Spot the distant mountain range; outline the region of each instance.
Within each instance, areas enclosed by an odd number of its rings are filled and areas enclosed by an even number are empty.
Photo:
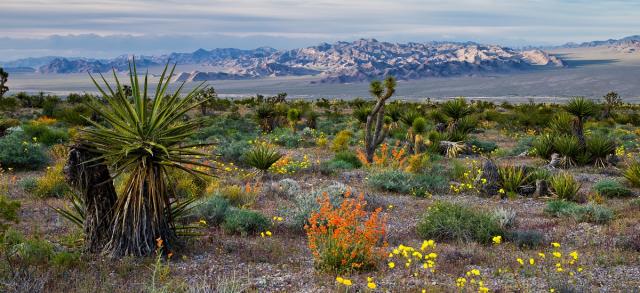
[[[594,41],[579,43],[581,44],[575,43],[566,43],[558,48],[588,48],[606,46],[615,47],[613,46],[624,47],[622,46],[631,47],[638,47],[640,44],[640,35],[629,36],[624,38],[618,39],[610,39],[602,41]]]
[[[195,71],[179,73],[173,77],[173,81],[193,81],[235,79],[254,79],[272,76],[291,76],[316,75],[320,77],[321,82],[336,82],[340,83],[365,81],[390,75],[406,80],[428,77],[440,77],[518,71],[542,67],[563,67],[564,63],[561,59],[539,49],[520,50],[494,45],[484,45],[472,42],[460,43],[447,42],[409,43],[404,44],[381,42],[374,39],[362,39],[351,42],[324,43],[317,46],[288,50],[278,50],[266,47],[249,50],[228,48],[208,50],[200,49],[191,53],[175,53],[159,56],[136,56],[137,66],[144,67],[163,65],[167,62],[175,62],[180,65],[194,65],[209,66],[217,70],[210,72]],[[113,59],[101,59],[48,57],[23,59],[3,64],[9,71],[20,68],[23,73],[28,67],[43,74],[54,73],[106,72],[114,68],[118,71],[128,71],[129,56],[124,55]]]

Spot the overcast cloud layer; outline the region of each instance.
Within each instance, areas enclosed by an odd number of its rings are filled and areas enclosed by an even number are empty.
[[[49,55],[64,56],[111,57],[123,54],[160,54],[175,51],[192,51],[199,48],[229,47],[250,48],[269,46],[282,49],[312,45],[324,42],[370,38],[396,42],[422,42],[435,40],[474,41],[512,46],[561,44],[569,41],[578,42],[621,37],[640,33],[640,0],[591,1],[585,0],[404,0],[387,1],[367,0],[271,0],[224,0],[216,1],[192,0],[0,0],[0,60]]]

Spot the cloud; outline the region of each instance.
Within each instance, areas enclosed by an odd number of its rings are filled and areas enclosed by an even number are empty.
[[[131,53],[153,53],[177,50],[188,51],[203,47],[254,47],[266,45],[281,48],[310,45],[325,41],[346,40],[371,37],[392,41],[467,40],[483,42],[499,42],[507,45],[556,44],[572,41],[577,42],[635,34],[640,22],[636,12],[640,10],[640,1],[550,0],[385,0],[186,0],[2,0],[0,4],[0,61],[27,54],[48,53],[56,55],[79,54],[100,57]]]

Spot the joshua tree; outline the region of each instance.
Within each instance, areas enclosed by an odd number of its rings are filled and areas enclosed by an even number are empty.
[[[368,162],[372,162],[375,151],[378,145],[382,143],[387,135],[388,129],[384,124],[384,119],[385,115],[384,110],[386,101],[395,93],[396,81],[394,77],[389,77],[384,80],[384,82],[376,81],[371,82],[370,87],[370,92],[376,99],[376,103],[367,117],[365,127],[365,148],[366,158]]]
[[[612,91],[603,96],[604,101],[604,105],[602,115],[603,118],[610,118],[614,109],[622,104],[622,99],[618,94],[618,93]]]
[[[0,67],[0,97],[1,99],[4,95],[9,89],[6,85],[9,76],[8,72],[4,71],[4,69]]]
[[[584,133],[584,123],[587,118],[596,114],[596,106],[594,102],[583,97],[575,97],[569,101],[567,105],[564,107],[567,112],[575,116],[573,123],[573,134],[578,138],[579,144],[583,150],[586,144]]]
[[[206,116],[208,113],[208,109],[211,105],[214,99],[217,98],[217,95],[214,88],[212,87],[208,87],[199,91],[198,92],[196,98],[200,103],[200,105],[201,115]]]
[[[147,75],[143,83],[139,82],[134,59],[130,69],[130,77],[132,94],[131,101],[125,97],[124,89],[114,71],[115,84],[111,86],[101,74],[105,86],[100,86],[93,76],[91,78],[104,98],[104,103],[92,96],[88,104],[104,122],[100,123],[87,119],[92,126],[83,130],[82,137],[87,147],[96,154],[96,158],[83,163],[90,165],[99,160],[103,160],[116,177],[126,175],[123,191],[118,196],[112,208],[113,214],[109,229],[109,238],[104,248],[104,252],[112,256],[133,255],[148,255],[156,251],[156,239],[163,239],[166,249],[172,249],[175,243],[176,235],[170,206],[173,193],[171,170],[183,170],[195,176],[207,176],[206,172],[193,166],[209,168],[206,164],[201,163],[198,158],[208,156],[194,149],[195,145],[183,144],[184,139],[192,135],[200,123],[200,119],[183,120],[184,114],[201,105],[195,99],[195,95],[200,85],[181,99],[179,91],[167,95],[169,77],[173,75],[175,64],[167,76],[168,63],[160,78],[154,96],[149,96]]]

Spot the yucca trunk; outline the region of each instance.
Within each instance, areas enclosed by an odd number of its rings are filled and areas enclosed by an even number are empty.
[[[66,180],[79,194],[84,204],[84,220],[83,227],[84,233],[85,249],[90,252],[96,253],[101,251],[111,236],[110,229],[113,216],[113,208],[117,200],[116,192],[108,169],[103,160],[96,160],[99,155],[92,152],[88,146],[80,144],[72,147],[66,164],[64,170]]]
[[[169,207],[166,170],[148,158],[140,162],[133,170],[126,183],[124,191],[117,201],[115,206],[111,237],[104,250],[106,254],[116,257],[127,255],[143,256],[152,254],[156,249],[156,239],[163,239],[165,252],[171,250],[176,237],[169,211]]]

